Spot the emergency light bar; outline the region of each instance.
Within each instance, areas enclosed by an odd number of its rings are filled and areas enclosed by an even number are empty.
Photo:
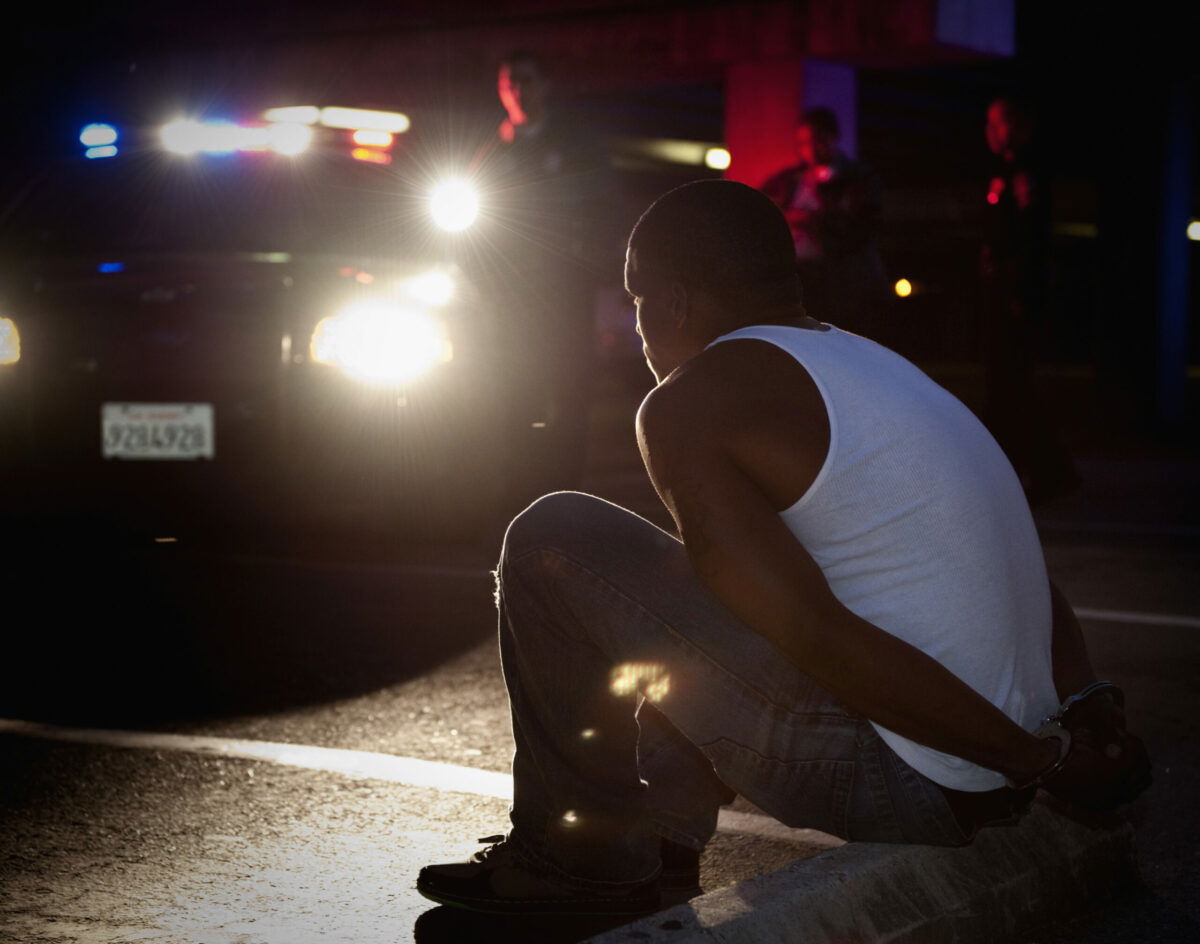
[[[322,107],[303,105],[272,108],[263,112],[262,117],[267,122],[285,122],[311,125],[319,124],[329,128],[344,130],[385,132],[393,134],[404,133],[411,127],[411,120],[404,113],[337,106]]]
[[[160,133],[163,144],[169,151],[180,154],[202,152],[212,154],[231,153],[237,151],[272,151],[288,155],[300,154],[307,149],[312,139],[312,130],[306,125],[279,123],[262,126],[247,126],[224,122],[204,122],[187,119],[180,119],[163,126]]]
[[[404,113],[335,106],[300,105],[272,108],[263,112],[260,120],[250,124],[240,124],[229,121],[180,118],[163,125],[159,130],[160,141],[168,151],[183,155],[201,153],[217,155],[239,152],[273,152],[285,155],[298,155],[309,149],[314,137],[314,125],[353,132],[353,158],[389,164],[391,157],[386,152],[394,142],[394,135],[406,132],[412,124]],[[78,136],[88,158],[112,157],[117,154],[118,130],[110,124],[96,122],[85,125]]]

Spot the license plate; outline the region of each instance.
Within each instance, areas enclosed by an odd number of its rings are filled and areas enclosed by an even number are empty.
[[[203,458],[211,459],[215,456],[214,415],[213,404],[204,403],[123,403],[105,402],[101,408],[102,457],[107,459],[182,460]]]

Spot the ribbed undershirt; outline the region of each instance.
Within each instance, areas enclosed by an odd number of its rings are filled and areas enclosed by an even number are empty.
[[[994,439],[967,407],[905,359],[872,341],[834,328],[824,331],[767,325],[742,328],[712,342],[757,338],[790,353],[811,376],[825,401],[830,427],[829,455],[810,489],[780,517],[821,568],[837,598],[852,612],[930,655],[1028,731],[1058,707],[1051,674],[1051,609],[1047,572],[1032,516],[1016,475]],[[1004,785],[1001,774],[917,743],[875,724],[882,738],[911,766],[941,785],[964,791],[986,791]]]

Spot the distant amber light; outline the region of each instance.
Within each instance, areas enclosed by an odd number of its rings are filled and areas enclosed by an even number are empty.
[[[392,160],[392,156],[388,153],[371,148],[361,147],[356,147],[351,152],[352,158],[360,161],[371,162],[379,164],[390,164]]]
[[[912,295],[913,291],[913,285],[909,280],[902,278],[895,282],[894,288],[895,294],[899,297],[906,298]]]
[[[717,148],[709,148],[705,153],[705,165],[711,169],[720,170],[724,170],[729,168],[731,164],[731,153],[725,148],[715,147]]]
[[[1194,219],[1189,224],[1187,228],[1187,236],[1189,240],[1196,241],[1200,241],[1200,219]]]
[[[0,318],[0,365],[13,364],[20,360],[21,354],[20,335],[15,322],[8,318]]]

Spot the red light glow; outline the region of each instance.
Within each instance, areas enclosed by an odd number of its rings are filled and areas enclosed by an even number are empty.
[[[357,147],[350,152],[353,159],[385,165],[392,163],[392,156],[385,152],[379,151],[373,148]]]

